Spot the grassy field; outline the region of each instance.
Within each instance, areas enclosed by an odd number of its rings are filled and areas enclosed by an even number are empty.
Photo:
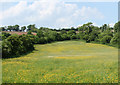
[[[100,44],[86,43],[82,41],[65,41],[61,42],[57,42],[49,44],[39,45],[35,45],[35,49],[33,52],[18,58],[8,59],[6,59],[2,61],[3,83],[29,83],[62,83],[60,82],[65,83],[117,83],[118,81],[118,52],[117,48],[112,47]]]
[[[2,84],[2,59],[0,59],[0,85]],[[0,57],[1,57],[1,56],[0,55]]]
[[[2,41],[0,41],[0,85],[1,85],[2,81],[2,47],[1,49],[2,45]]]

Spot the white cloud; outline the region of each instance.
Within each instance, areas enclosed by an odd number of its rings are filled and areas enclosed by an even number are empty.
[[[110,27],[114,27],[115,23],[110,23],[109,25]]]
[[[38,26],[56,27],[66,27],[77,26],[82,23],[81,22],[89,20],[91,21],[96,20],[101,20],[105,17],[104,16],[97,8],[88,7],[82,6],[84,7],[80,8],[75,4],[69,4],[62,1],[55,0],[50,2],[46,2],[49,0],[44,0],[39,1],[35,1],[31,4],[28,5],[27,1],[21,1],[16,5],[8,9],[3,11],[4,12],[0,12],[0,22],[1,20],[0,24],[5,25],[12,25],[17,24],[21,25],[36,24]]]
[[[70,2],[118,2],[120,0],[70,0],[68,1]],[[63,1],[67,1],[69,0],[66,0]]]
[[[96,26],[100,27],[101,26],[95,23],[92,24],[95,26]]]
[[[119,0],[59,0],[59,1],[72,2],[119,2]],[[0,2],[16,2],[21,1],[19,0],[0,0]],[[34,1],[43,1],[45,0],[20,0],[22,1],[31,1],[29,2]],[[51,2],[52,1],[54,0],[47,0]]]

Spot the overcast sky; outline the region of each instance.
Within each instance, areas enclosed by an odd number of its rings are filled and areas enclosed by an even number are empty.
[[[51,2],[47,0],[41,0],[37,1],[19,1],[13,2],[15,1],[3,2],[1,0],[0,5],[0,26],[4,26],[13,25],[17,24],[21,26],[26,25],[32,24],[36,24],[36,27],[46,27],[55,28],[72,27],[72,26],[76,27],[88,22],[93,22],[94,25],[100,26],[106,23],[106,24],[110,24],[110,26],[113,26],[118,20],[118,4],[117,0],[114,2],[111,0],[111,2],[94,2],[96,1],[92,2],[73,1],[66,2],[65,0],[59,0],[61,1],[56,0],[52,0]]]

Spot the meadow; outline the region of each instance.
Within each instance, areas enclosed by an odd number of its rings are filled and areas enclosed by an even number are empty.
[[[1,56],[2,53],[1,46],[2,48],[1,44],[2,46],[2,42],[0,40],[0,84],[2,84],[2,54]]]
[[[30,53],[17,58],[3,59],[2,62],[2,82],[5,83],[117,83],[118,81],[118,49],[114,47],[109,46],[100,44],[88,43],[83,42],[85,41],[63,41],[59,42],[56,42],[48,44],[36,45],[35,44],[35,49],[34,51]]]

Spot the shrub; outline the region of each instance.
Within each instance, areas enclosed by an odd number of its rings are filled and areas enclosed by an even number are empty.
[[[71,40],[76,39],[77,39],[77,36],[74,34],[70,36]]]
[[[110,42],[110,44],[114,46],[118,46],[120,49],[120,37],[117,32],[113,37]]]
[[[12,55],[11,53],[12,51],[11,47],[12,49],[12,44],[11,43],[6,40],[8,39],[2,41],[2,58],[6,58]]]
[[[84,40],[88,40],[89,39],[89,35],[85,35],[83,38]]]
[[[20,37],[19,35],[20,41],[22,41],[23,48],[22,46],[23,49],[24,47],[23,51],[24,49],[23,53],[24,52],[32,51],[34,48],[33,44],[33,40],[34,38],[29,37],[31,36],[25,35],[21,35]]]
[[[31,38],[25,35],[22,35],[20,36],[16,34],[10,36],[2,42],[2,57],[4,58],[8,58],[12,56],[18,56],[22,54],[29,52],[27,51],[32,51],[34,48],[32,41],[33,40],[29,39]]]
[[[27,34],[31,35],[32,33],[32,31],[28,31]]]
[[[10,36],[11,34],[4,32],[2,32],[2,40],[3,40]]]
[[[107,35],[105,36],[99,41],[103,44],[111,43],[110,42],[110,41],[112,38],[113,37]]]

